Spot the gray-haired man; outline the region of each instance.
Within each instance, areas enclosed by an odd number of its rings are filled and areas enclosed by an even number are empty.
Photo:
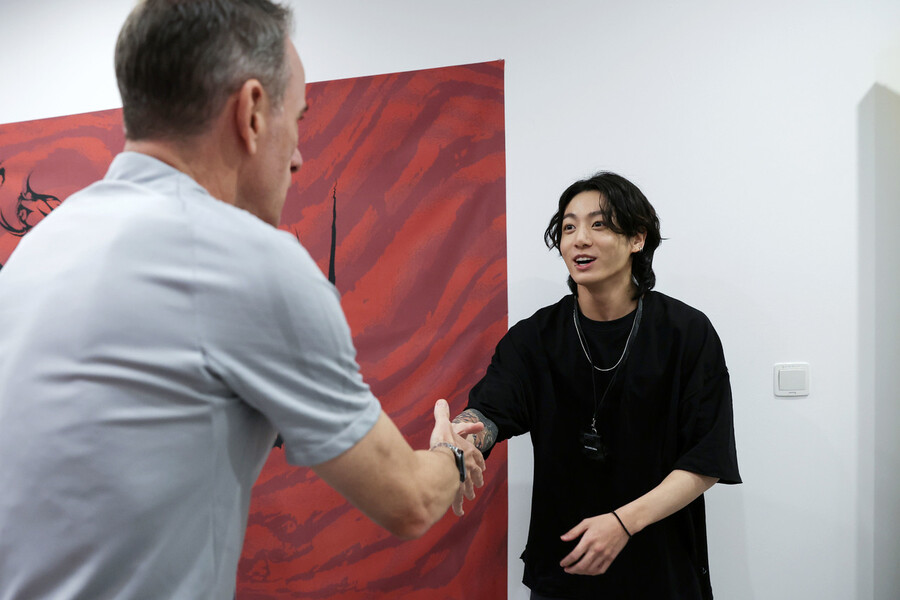
[[[363,382],[337,294],[296,239],[276,229],[292,174],[299,169],[298,124],[306,110],[304,70],[289,36],[290,12],[265,0],[144,0],[122,27],[116,49],[116,72],[122,97],[127,143],[103,180],[74,195],[24,238],[0,274],[0,544],[0,598],[232,598],[252,485],[279,430],[289,462],[308,466],[375,521],[401,537],[418,537],[445,513],[461,486],[470,498],[485,466],[479,452],[451,429],[446,401],[437,402],[430,451],[413,451]]]

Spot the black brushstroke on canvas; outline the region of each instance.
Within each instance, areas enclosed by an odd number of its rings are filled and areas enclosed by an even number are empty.
[[[16,204],[16,218],[10,222],[0,210],[0,227],[18,237],[24,236],[34,225],[29,223],[29,219],[34,212],[40,213],[42,218],[60,205],[61,201],[55,196],[48,194],[41,194],[34,191],[30,186],[31,172],[25,181],[25,189],[19,194]],[[0,168],[0,187],[5,183],[5,168]]]
[[[336,194],[337,182],[336,180],[333,190],[333,203],[332,220],[330,256],[328,280],[334,285],[336,285],[335,268],[336,244],[336,222],[337,218],[336,211]]]
[[[333,202],[330,252],[328,280],[334,285],[336,283],[335,268],[336,246],[336,222],[337,218],[336,209],[336,194],[337,182],[336,180],[333,190],[332,198]],[[284,439],[278,433],[273,447],[279,448],[283,448]],[[299,235],[298,240],[299,243]]]

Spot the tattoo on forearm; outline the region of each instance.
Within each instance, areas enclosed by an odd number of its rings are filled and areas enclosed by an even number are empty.
[[[475,409],[467,409],[453,419],[453,423],[475,423],[480,422],[484,424],[484,429],[480,432],[474,435],[473,443],[479,451],[484,452],[491,448],[495,442],[498,432],[498,427],[494,422]]]

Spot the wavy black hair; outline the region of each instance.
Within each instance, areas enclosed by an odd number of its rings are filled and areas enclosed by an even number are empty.
[[[599,191],[601,198],[600,208],[608,228],[615,233],[631,237],[642,233],[646,235],[643,250],[632,255],[632,275],[637,287],[635,299],[639,298],[655,286],[656,278],[652,268],[653,255],[663,239],[660,234],[660,224],[656,211],[638,187],[622,176],[609,172],[600,172],[588,178],[574,182],[561,194],[556,212],[553,216],[544,234],[544,240],[549,249],[555,248],[559,251],[562,232],[562,223],[565,211],[572,199],[581,192],[590,191]],[[571,291],[577,296],[577,286],[570,275],[567,282]]]

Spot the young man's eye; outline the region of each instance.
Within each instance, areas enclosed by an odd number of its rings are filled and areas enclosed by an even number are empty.
[[[563,227],[563,231],[569,231],[574,230],[574,225],[570,224],[564,224]]]
[[[603,221],[596,221],[593,223],[593,227],[602,227],[605,225]]]

